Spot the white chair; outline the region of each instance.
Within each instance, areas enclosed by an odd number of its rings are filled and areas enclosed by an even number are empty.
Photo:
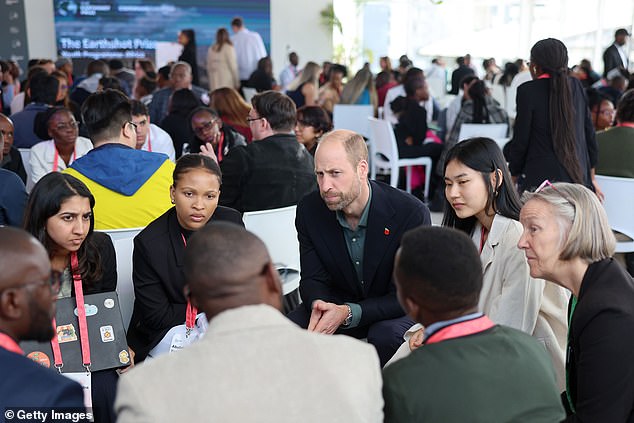
[[[34,184],[31,177],[32,173],[30,162],[30,156],[31,152],[30,148],[19,148],[19,150],[23,163],[27,176],[26,186],[27,192],[30,192]]]
[[[122,229],[103,231],[102,232],[107,233],[112,239],[116,254],[117,268],[117,293],[119,300],[124,326],[127,331],[132,315],[135,297],[132,277],[133,263],[132,265],[133,243],[133,239],[143,228],[131,228],[127,229]]]
[[[367,138],[371,138],[371,133],[368,122],[368,118],[374,115],[373,105],[351,105],[335,104],[333,112],[333,125],[334,129],[347,129],[355,132]]]
[[[257,90],[255,88],[243,87],[242,89],[245,99],[246,102],[250,104],[251,104],[251,99],[257,94]]]
[[[265,244],[271,257],[283,280],[283,294],[287,295],[299,287],[300,275],[300,265],[299,244],[295,224],[296,205],[282,208],[260,211],[244,212],[243,219],[246,229],[258,236]]]
[[[399,171],[400,167],[406,167],[406,191],[411,193],[411,174],[412,166],[421,165],[425,167],[425,178],[424,195],[426,199],[428,198],[432,167],[432,162],[431,158],[425,156],[413,158],[399,158],[398,148],[394,132],[392,126],[389,121],[376,119],[371,117],[369,121],[371,132],[371,144],[373,148],[371,160],[372,162],[372,169],[371,176],[373,180],[377,172],[379,173],[383,170],[389,170],[390,178],[390,185],[394,187],[398,187]]]
[[[483,124],[463,123],[460,128],[459,137],[458,136],[459,141],[475,137],[485,137],[490,138],[496,141],[500,147],[502,149],[509,140],[507,136],[508,132],[508,124],[504,123],[500,124]]]
[[[634,178],[624,178],[600,175],[596,175],[596,180],[605,195],[604,206],[610,226],[613,231],[619,232],[629,237],[633,241],[617,241],[616,253],[625,253],[634,252]]]

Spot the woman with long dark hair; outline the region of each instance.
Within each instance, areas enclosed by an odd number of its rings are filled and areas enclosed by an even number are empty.
[[[84,295],[115,291],[117,284],[116,261],[115,251],[110,237],[106,234],[94,231],[94,220],[93,211],[95,199],[84,183],[71,175],[54,172],[41,178],[32,191],[25,211],[24,228],[41,242],[48,252],[52,269],[61,273],[61,282],[58,298],[74,297],[76,293],[73,284],[74,275],[80,275]],[[115,417],[113,408],[118,378],[117,372],[113,369],[91,372],[92,386],[92,399],[95,422],[115,422]],[[73,255],[77,258],[77,267],[71,266]]]
[[[522,84],[517,91],[517,115],[514,128],[513,138],[504,149],[511,173],[516,180],[520,192],[538,185],[545,180],[579,183],[595,190],[593,175],[598,156],[595,135],[582,85],[578,80],[568,75],[568,54],[566,46],[560,40],[549,38],[538,42],[532,47],[530,55],[530,70],[533,80]]]
[[[566,322],[565,311],[568,298],[563,289],[548,282],[530,277],[528,263],[522,252],[516,247],[522,232],[522,225],[518,222],[521,204],[511,179],[503,155],[496,142],[487,138],[473,138],[461,142],[449,150],[444,168],[445,190],[446,201],[443,226],[459,229],[468,234],[479,249],[483,270],[483,284],[477,308],[486,314],[496,323],[512,327],[532,335],[541,342],[549,353],[553,362],[560,388],[564,386],[564,353],[566,338]]]
[[[198,86],[199,82],[197,60],[196,44],[195,31],[192,29],[182,29],[178,35],[178,43],[182,45],[183,49],[181,54],[177,60],[187,62],[191,66],[192,74],[192,84]]]
[[[208,157],[198,154],[188,154],[177,160],[173,175],[173,184],[170,188],[170,196],[174,206],[147,226],[134,240],[133,267],[133,281],[136,295],[133,314],[128,335],[128,342],[135,351],[138,360],[143,360],[151,351],[153,356],[160,353],[154,349],[172,327],[183,324],[186,320],[186,315],[192,311],[183,289],[185,285],[183,262],[187,241],[191,235],[209,223],[221,220],[243,225],[241,215],[235,210],[226,207],[218,206],[221,182],[221,172],[217,163]]]

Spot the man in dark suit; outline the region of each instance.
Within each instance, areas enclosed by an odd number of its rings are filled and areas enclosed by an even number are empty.
[[[551,361],[543,346],[530,336],[517,330],[497,325],[477,310],[483,276],[479,254],[471,239],[462,232],[453,229],[434,227],[414,229],[405,234],[395,259],[394,274],[400,302],[410,315],[425,326],[423,345],[408,356],[389,365],[384,370],[383,385],[385,422],[390,423],[430,421],[448,423],[473,421],[492,422],[508,422],[525,421],[556,422],[564,419],[564,412],[559,396]]]
[[[51,321],[55,314],[55,299],[59,290],[59,276],[52,278],[50,263],[47,252],[39,242],[22,230],[5,227],[0,229],[0,310],[0,372],[2,379],[0,386],[0,408],[5,414],[8,422],[11,418],[9,411],[16,413],[18,408],[33,407],[72,407],[73,411],[84,412],[82,388],[76,383],[60,375],[53,369],[47,369],[24,356],[17,342],[29,340],[44,342],[50,340],[54,335]]]
[[[616,68],[620,70],[628,70],[629,61],[627,56],[627,52],[625,48],[626,39],[630,35],[626,29],[621,28],[616,31],[614,36],[615,40],[613,44],[604,51],[603,58],[604,66],[603,77],[607,78],[609,71]]]
[[[315,169],[319,190],[304,197],[297,207],[296,224],[300,246],[301,275],[300,292],[303,304],[289,314],[289,318],[307,330],[329,334],[338,333],[366,339],[376,347],[383,365],[392,356],[402,341],[402,336],[413,322],[404,313],[396,298],[396,290],[392,280],[393,259],[403,233],[411,228],[430,224],[430,214],[426,206],[413,196],[382,183],[368,180],[368,152],[363,137],[351,131],[337,130],[326,135],[320,142],[315,157]]]

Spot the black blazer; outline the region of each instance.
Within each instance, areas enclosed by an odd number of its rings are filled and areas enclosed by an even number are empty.
[[[591,264],[584,275],[569,332],[568,350],[566,366],[569,378],[570,394],[575,405],[576,414],[570,415],[565,422],[634,422],[634,331],[634,280],[614,259],[610,258]]]
[[[521,191],[539,186],[546,178],[553,182],[573,182],[565,169],[561,164],[555,154],[550,126],[549,97],[550,84],[549,79],[536,79],[525,83],[519,86],[517,92],[517,115],[514,127],[513,138],[505,147],[505,154],[509,164],[509,168],[513,176],[518,176],[518,185]],[[593,189],[591,178],[591,169],[596,165],[598,156],[598,149],[586,99],[581,83],[576,78],[569,78],[575,117],[574,124],[578,158],[584,177],[584,183],[588,188]]]
[[[430,213],[426,206],[419,200],[411,195],[380,182],[371,181],[372,194],[364,247],[363,286],[359,284],[353,265],[350,259],[342,229],[337,220],[335,212],[328,209],[318,192],[313,192],[302,199],[297,208],[296,225],[300,247],[301,272],[300,293],[304,305],[309,311],[313,301],[318,299],[338,304],[346,302],[358,303],[362,309],[362,316],[359,326],[368,325],[378,321],[401,317],[405,314],[396,297],[396,289],[392,279],[393,261],[402,236],[407,230],[423,225],[431,225]]]
[[[183,292],[184,284],[184,258],[185,248],[177,218],[175,208],[172,208],[151,223],[135,237],[133,257],[133,279],[135,294],[134,310],[127,336],[128,342],[136,354],[135,360],[139,361],[144,359],[149,351],[162,339],[169,329],[185,322],[187,300]],[[217,221],[227,221],[244,226],[241,215],[234,209],[218,206],[208,224]]]
[[[603,56],[604,68],[603,77],[606,78],[609,71],[615,68],[624,69],[622,60],[617,48],[615,44],[613,44],[604,51]]]

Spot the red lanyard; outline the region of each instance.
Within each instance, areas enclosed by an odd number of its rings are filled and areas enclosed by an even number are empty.
[[[147,150],[148,152],[152,152],[151,137],[151,127],[148,132]]]
[[[544,73],[540,75],[536,78],[539,79],[547,79],[551,78],[551,75],[547,73]]]
[[[9,336],[3,333],[0,333],[0,348],[3,348],[11,352],[18,354],[23,355],[23,351],[22,350],[16,342]]]
[[[634,123],[630,122],[622,122],[616,125],[618,127],[625,127],[634,128]]]
[[[56,147],[54,145],[55,153],[54,151],[53,168],[53,172],[57,172],[59,168],[59,153]],[[76,147],[73,152],[72,162],[76,160]]]
[[[81,275],[79,273],[79,267],[77,253],[73,252],[71,255],[71,267],[73,278],[78,318],[79,330],[82,354],[82,362],[87,371],[90,371],[91,359],[86,316]],[[63,365],[63,361],[57,335],[57,326],[54,318],[53,325],[56,333],[51,341],[55,364],[55,366],[60,372]]]
[[[195,324],[196,318],[198,311],[196,307],[194,307],[188,299],[187,303],[186,316],[186,323],[185,323],[188,333],[194,328]],[[181,236],[185,247],[187,246],[187,242],[185,237],[181,232]]]
[[[450,325],[443,328],[432,334],[424,343],[425,345],[441,342],[447,340],[466,336],[481,332],[491,328],[495,324],[486,316],[481,316],[481,317],[474,319]]]
[[[222,161],[223,155],[224,134],[223,132],[222,132],[219,134],[221,135],[218,143],[218,155],[217,153],[218,162]]]
[[[485,236],[487,233],[486,227],[482,226],[481,231],[481,235],[479,251],[481,254],[485,243]]]

